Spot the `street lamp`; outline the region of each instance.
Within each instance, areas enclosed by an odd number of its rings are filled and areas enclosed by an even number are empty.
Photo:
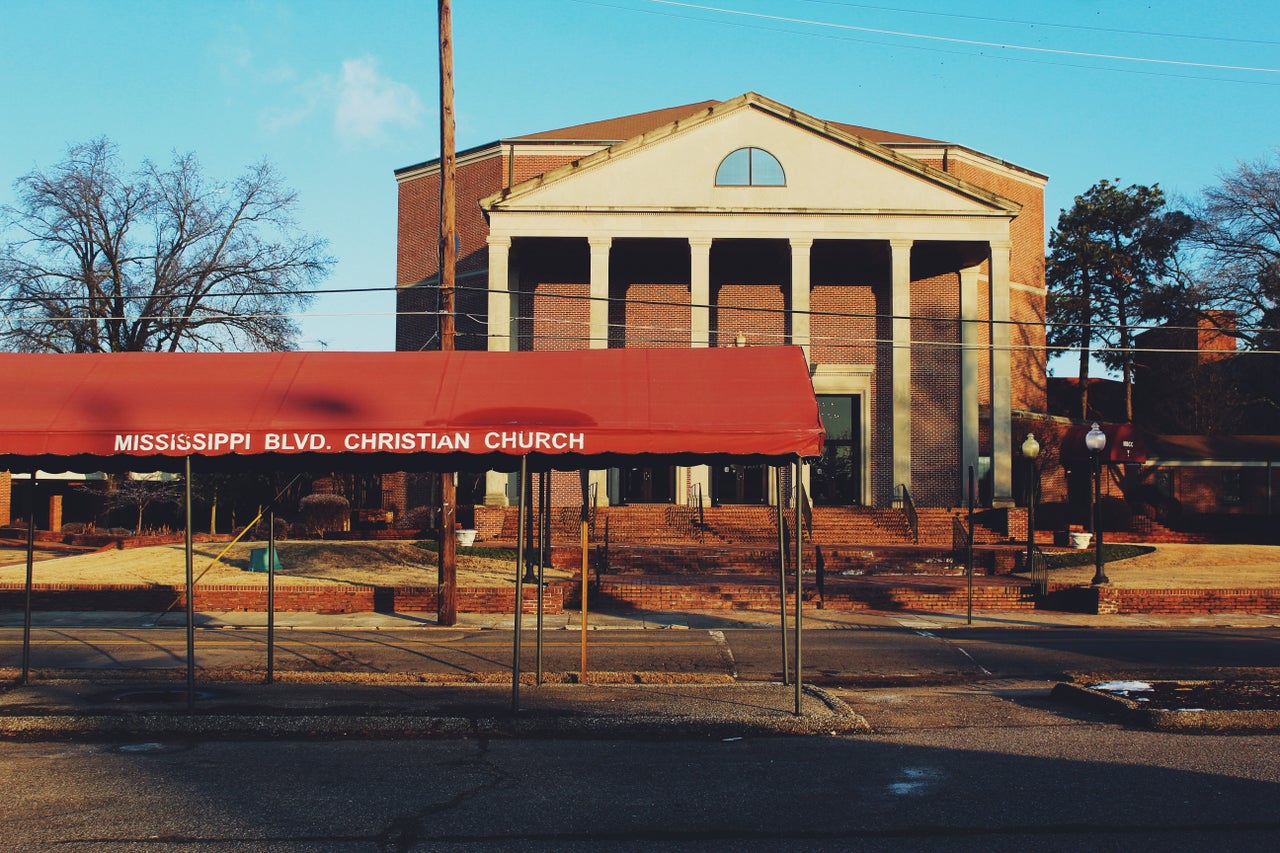
[[[1040,451],[1040,445],[1033,434],[1029,433],[1021,446],[1022,455],[1027,459],[1029,472],[1028,481],[1029,496],[1028,501],[1028,524],[1026,569],[1031,572],[1034,568],[1035,528],[1035,507],[1038,489],[1038,472],[1036,461]]]
[[[1092,458],[1094,482],[1093,517],[1093,531],[1095,546],[1095,575],[1091,582],[1094,585],[1106,584],[1110,583],[1103,570],[1103,544],[1100,503],[1101,497],[1101,455],[1106,446],[1107,438],[1096,421],[1085,437],[1085,444]]]

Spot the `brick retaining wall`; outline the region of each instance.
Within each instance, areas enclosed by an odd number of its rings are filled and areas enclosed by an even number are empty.
[[[413,587],[326,585],[278,585],[275,590],[275,608],[279,612],[348,613],[430,612],[436,609],[436,587]],[[33,609],[44,611],[112,611],[143,612],[184,611],[186,604],[184,587],[168,585],[112,585],[34,584],[32,588]],[[212,585],[196,587],[195,608],[201,611],[259,612],[266,609],[267,589],[265,585]],[[470,613],[512,613],[514,604],[514,588],[494,587],[459,587],[457,591],[457,610]],[[24,584],[0,583],[0,610],[20,610],[24,608]],[[564,587],[558,584],[548,584],[544,601],[544,613],[557,614],[563,611]],[[536,588],[524,589],[524,612],[536,610]]]

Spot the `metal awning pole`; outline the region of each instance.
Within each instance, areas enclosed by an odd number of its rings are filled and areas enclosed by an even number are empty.
[[[276,548],[274,522],[274,507],[267,512],[268,532],[268,551],[267,556],[268,580],[267,615],[267,666],[266,683],[271,684],[274,680],[275,574],[275,554]]]
[[[519,711],[519,691],[521,648],[523,573],[525,558],[525,527],[527,491],[528,464],[527,455],[521,457],[518,491],[518,507],[516,575],[514,614],[513,658],[512,671],[512,713]]]
[[[550,494],[550,470],[540,474],[539,491],[542,524],[539,529],[538,569],[537,578],[536,615],[536,684],[541,686],[543,678],[543,622],[544,612],[545,566],[550,554],[550,516],[549,512]]]
[[[802,573],[802,562],[803,540],[802,516],[803,508],[802,458],[797,455],[795,465],[795,491],[796,499],[795,522],[795,587],[796,591],[795,608],[795,701],[794,713],[797,717],[801,714],[802,668],[802,600],[803,596]]]
[[[580,683],[587,684],[588,666],[588,644],[587,640],[588,620],[588,579],[589,557],[588,551],[589,537],[589,470],[581,469],[579,473],[581,496],[580,546],[581,551],[580,604]],[[607,526],[606,528],[606,549],[607,547]]]
[[[187,683],[187,712],[194,710],[195,685],[194,614],[194,586],[192,516],[192,479],[191,458],[189,454],[185,459],[184,491],[185,527],[184,547],[185,555],[186,621]]]
[[[785,575],[786,555],[784,501],[782,466],[774,466],[778,539],[778,566],[782,663],[782,683],[785,687],[790,683],[786,604],[786,579]]]
[[[30,642],[32,618],[32,601],[34,554],[34,542],[37,472],[33,470],[31,474],[29,491],[30,503],[28,514],[24,616],[21,684],[28,684],[30,669]]]

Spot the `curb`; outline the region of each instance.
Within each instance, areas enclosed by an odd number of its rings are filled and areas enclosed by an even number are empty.
[[[151,709],[122,714],[98,704],[58,703],[7,716],[0,715],[0,740],[96,740],[194,738],[211,740],[285,738],[302,739],[464,737],[616,737],[621,736],[726,737],[870,733],[870,724],[841,700],[821,687],[805,686],[806,715],[794,716],[785,693],[769,690],[774,699],[762,702],[759,685],[681,685],[679,694],[662,690],[663,685],[623,687],[605,703],[592,694],[577,694],[573,685],[541,702],[534,698],[514,713],[505,707],[505,693],[494,693],[482,685],[469,685],[462,689],[486,692],[458,697],[423,695],[401,708],[387,708],[384,702],[371,703],[367,712],[350,704],[329,714],[318,708],[329,698],[314,692],[288,703],[235,699],[242,712],[216,707],[162,711]]]
[[[1177,710],[1152,708],[1126,697],[1069,683],[1057,683],[1051,691],[1051,699],[1111,715],[1128,724],[1155,730],[1216,732],[1225,731],[1280,731],[1280,710],[1211,710],[1195,709]]]

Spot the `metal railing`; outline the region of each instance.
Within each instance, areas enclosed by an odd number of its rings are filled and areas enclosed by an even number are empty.
[[[801,503],[801,509],[803,524],[811,541],[813,537],[813,507],[806,490],[802,483],[799,490],[799,499]]]
[[[917,510],[908,488],[905,484],[899,484],[899,488],[901,497],[900,501],[901,507],[905,515],[912,538],[913,544],[919,544],[919,518]]]
[[[1047,595],[1049,591],[1049,580],[1048,563],[1045,555],[1037,545],[1031,549],[1029,572],[1032,588],[1037,596]]]
[[[972,546],[972,535],[970,530],[959,517],[953,517],[952,532],[952,544],[953,560],[958,563],[962,562],[967,565],[969,552]]]
[[[705,542],[705,535],[706,527],[704,497],[701,484],[695,484],[695,496],[697,515],[697,524],[698,538],[700,542]]]

